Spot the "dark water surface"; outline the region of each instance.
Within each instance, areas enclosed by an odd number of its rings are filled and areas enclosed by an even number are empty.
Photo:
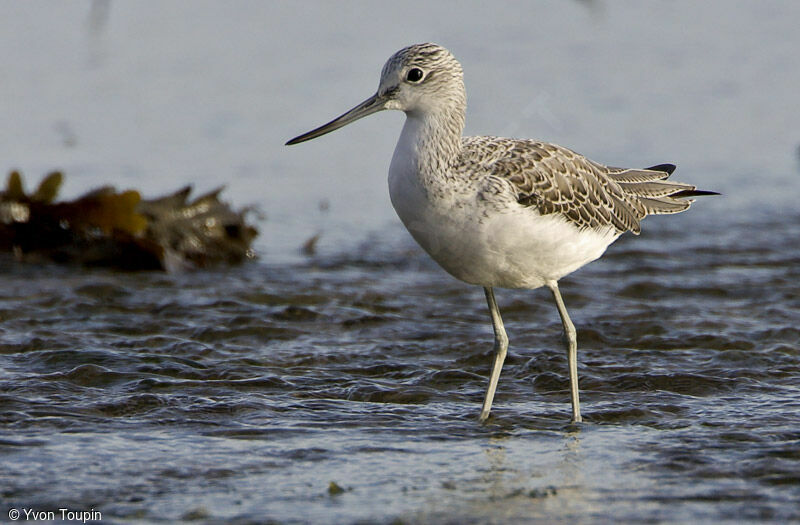
[[[641,238],[623,238],[604,258],[563,282],[564,296],[578,328],[585,425],[570,426],[565,360],[556,310],[545,292],[500,291],[499,298],[512,342],[492,418],[483,426],[476,422],[491,359],[491,330],[480,290],[450,280],[413,247],[366,242],[357,253],[281,267],[258,262],[229,272],[178,275],[83,272],[57,267],[19,267],[6,262],[0,278],[0,411],[3,503],[6,507],[96,509],[113,521],[174,521],[182,518],[224,522],[414,522],[469,523],[537,520],[569,523],[598,520],[673,522],[774,519],[783,522],[800,519],[800,327],[800,251],[785,239],[800,237],[800,217],[769,217],[734,228],[747,236],[715,229],[684,230],[680,221],[654,219]],[[329,492],[332,480],[345,492]]]
[[[155,196],[194,183],[199,193],[227,183],[224,196],[238,207],[256,203],[266,215],[256,247],[261,260],[235,269],[173,275],[20,265],[0,258],[0,523],[11,509],[101,511],[104,523],[641,523],[800,522],[800,132],[799,3],[777,1],[472,3],[450,2],[285,2],[98,2],[8,2],[0,19],[0,48],[5,49],[0,116],[0,170],[18,168],[32,181],[54,168],[65,171],[65,198],[105,183]],[[562,144],[610,165],[678,164],[674,177],[724,194],[699,200],[686,214],[645,219],[642,236],[625,235],[600,259],[560,282],[578,333],[584,425],[570,425],[566,366],[558,314],[547,291],[496,291],[511,341],[491,420],[476,423],[491,362],[492,331],[481,290],[452,280],[416,248],[395,217],[387,196],[386,173],[403,115],[378,115],[303,146],[284,148],[285,140],[326,121],[374,93],[382,63],[402,45],[433,40],[450,48],[463,63],[468,94],[467,133],[540,138]],[[316,256],[302,256],[300,246],[319,233]]]

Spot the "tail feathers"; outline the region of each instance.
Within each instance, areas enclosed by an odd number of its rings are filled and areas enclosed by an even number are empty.
[[[644,209],[646,215],[679,213],[688,209],[693,201],[690,197],[713,195],[720,194],[712,191],[698,190],[695,185],[665,180],[675,171],[676,165],[665,163],[641,169],[614,170],[607,175],[617,183],[626,194],[638,202]]]
[[[638,200],[644,207],[647,214],[669,214],[682,212],[689,208],[694,201],[691,197],[713,195],[720,195],[716,192],[703,190],[698,190],[693,186],[681,183],[674,183],[670,193],[658,197],[650,196],[639,196]],[[633,195],[639,195],[634,192]]]
[[[639,183],[663,180],[669,177],[669,173],[657,171],[639,170],[630,169],[624,171],[608,174],[609,177],[616,182],[621,184],[628,183]]]
[[[638,197],[656,198],[668,196],[673,196],[679,193],[694,191],[696,188],[692,185],[678,182],[658,181],[650,181],[652,182],[628,183],[620,183],[621,187],[626,194]]]
[[[639,201],[644,207],[648,215],[663,214],[669,214],[678,213],[684,211],[690,207],[692,200],[677,200],[670,197],[666,197],[664,198],[640,198]]]

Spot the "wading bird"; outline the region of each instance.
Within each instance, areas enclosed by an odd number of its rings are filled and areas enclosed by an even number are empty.
[[[494,361],[479,420],[484,421],[489,415],[508,345],[508,339],[494,295],[494,287],[535,289],[546,285],[552,292],[566,335],[573,422],[581,422],[577,369],[577,337],[557,285],[559,279],[601,256],[609,245],[625,232],[640,233],[640,222],[646,215],[676,213],[689,209],[692,196],[714,194],[684,183],[666,181],[676,166],[663,164],[644,169],[615,168],[599,164],[569,149],[545,142],[487,136],[464,137],[466,96],[461,65],[448,50],[434,43],[408,46],[392,55],[383,67],[377,93],[334,120],[287,142],[288,146],[309,140],[340,128],[356,120],[381,110],[401,110],[407,116],[388,171],[391,202],[406,228],[427,253],[450,274],[465,282],[483,287],[494,327]]]

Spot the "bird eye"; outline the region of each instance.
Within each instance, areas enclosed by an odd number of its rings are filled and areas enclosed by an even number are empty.
[[[406,80],[410,82],[414,82],[414,83],[418,82],[423,78],[424,74],[422,70],[418,68],[411,68],[407,73]]]

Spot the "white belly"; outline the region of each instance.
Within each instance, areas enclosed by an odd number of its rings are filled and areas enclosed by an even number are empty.
[[[407,173],[393,162],[389,179],[390,195],[394,208],[411,235],[433,259],[454,277],[471,284],[512,288],[537,288],[549,281],[555,281],[602,255],[606,248],[620,235],[610,228],[606,231],[580,230],[557,215],[540,216],[535,209],[511,202],[504,211],[487,213],[477,196],[469,194],[442,198],[441,190],[435,196],[423,187],[416,176]]]

